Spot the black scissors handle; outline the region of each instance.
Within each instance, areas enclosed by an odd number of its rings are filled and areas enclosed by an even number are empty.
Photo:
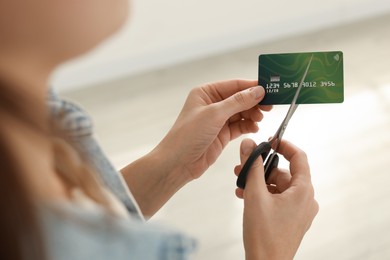
[[[279,162],[279,157],[275,151],[273,154],[272,154],[268,157],[266,162],[264,166],[265,172],[265,181],[268,181],[268,179],[273,169],[277,167]]]
[[[275,153],[273,156],[268,157],[268,156],[271,150],[271,144],[268,142],[262,142],[255,148],[245,163],[241,170],[236,183],[239,188],[244,189],[246,183],[246,179],[251,167],[257,158],[261,155],[264,162],[264,160],[266,160],[265,164],[265,169],[267,169],[265,173],[265,180],[267,180],[273,168],[277,167],[279,160],[279,156]],[[267,156],[268,158],[266,161]]]

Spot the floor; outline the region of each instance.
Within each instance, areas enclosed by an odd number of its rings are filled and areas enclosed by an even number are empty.
[[[62,94],[81,103],[94,118],[98,137],[107,153],[118,168],[146,153],[156,145],[173,123],[190,89],[198,84],[228,78],[257,78],[257,56],[261,53],[332,50],[340,50],[344,52],[345,66],[345,100],[344,104],[307,105],[301,106],[291,121],[285,137],[305,150],[309,156],[317,199],[320,205],[320,211],[312,227],[307,234],[297,254],[295,259],[390,259],[390,46],[390,14],[384,16],[347,25],[271,42],[161,70]],[[238,153],[240,140],[236,140],[229,145],[219,159],[202,178],[184,187],[151,221],[164,223],[178,228],[199,239],[200,247],[195,259],[209,260],[222,259],[226,260],[244,259],[242,240],[242,202],[234,196],[235,182],[233,168],[239,161]],[[273,134],[287,110],[287,106],[278,106],[267,114],[260,126],[260,133],[249,136],[258,143]]]

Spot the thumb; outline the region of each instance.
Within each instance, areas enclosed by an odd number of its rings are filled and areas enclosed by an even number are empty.
[[[260,155],[253,164],[247,176],[245,188],[244,192],[244,196],[246,194],[255,192],[256,193],[265,191],[266,193],[268,190],[264,178],[264,171],[263,160]],[[241,144],[240,153],[241,165],[245,165],[244,164],[256,146],[255,141],[248,139],[244,139]]]
[[[228,114],[229,117],[240,112],[247,110],[257,105],[263,98],[265,94],[264,88],[260,86],[257,86],[237,92],[231,96],[226,99],[219,102],[220,109]]]

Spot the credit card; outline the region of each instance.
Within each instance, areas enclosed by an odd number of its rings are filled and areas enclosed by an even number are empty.
[[[259,103],[263,105],[291,104],[293,98],[300,83],[311,58],[313,56],[312,62],[310,66],[297,100],[297,104],[343,103],[344,98],[343,53],[340,51],[332,51],[328,52],[289,53],[281,54],[263,54],[259,56],[259,76],[258,74],[259,85],[263,87],[266,93],[264,99]]]

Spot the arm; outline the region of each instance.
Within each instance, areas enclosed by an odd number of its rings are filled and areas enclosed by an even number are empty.
[[[257,86],[257,81],[239,80],[231,80],[204,85],[193,89],[190,93],[181,112],[172,128],[156,148],[144,157],[130,164],[122,170],[123,176],[139,205],[144,215],[151,216],[163,206],[173,194],[190,181],[200,177],[217,159],[226,145],[232,140],[243,134],[257,132],[258,128],[257,124],[263,117],[261,110],[271,110],[270,106],[259,107],[257,104],[261,101],[264,95],[264,89]]]
[[[270,259],[292,259],[318,211],[318,205],[314,198],[314,192],[311,180],[309,167],[305,153],[293,145],[283,140],[278,150],[290,163],[290,171],[278,169],[274,169],[269,179],[267,185],[264,180],[264,172],[263,163],[261,157],[254,164],[248,176],[247,183],[245,190],[237,189],[236,192],[237,196],[244,199],[244,243],[247,260]],[[249,156],[256,144],[252,141],[246,138],[241,145],[241,163],[243,164]],[[239,165],[235,170],[236,175],[241,170]]]

